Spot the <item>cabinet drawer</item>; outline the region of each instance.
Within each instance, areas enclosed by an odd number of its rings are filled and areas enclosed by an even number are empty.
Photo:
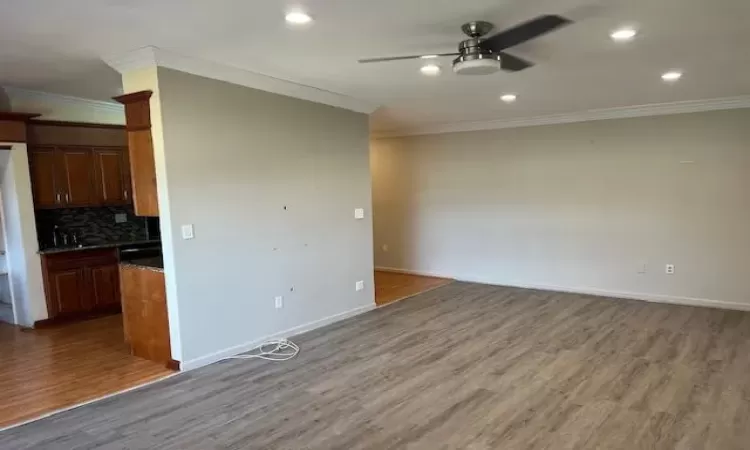
[[[118,264],[118,258],[116,249],[102,249],[100,250],[82,250],[44,255],[46,267],[50,270],[63,270],[79,268],[88,266]]]

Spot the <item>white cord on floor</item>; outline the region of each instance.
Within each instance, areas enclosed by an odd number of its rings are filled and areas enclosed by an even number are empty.
[[[248,353],[228,357],[223,359],[255,359],[255,358],[273,361],[285,361],[294,358],[300,351],[299,347],[291,341],[284,339],[278,339],[265,342],[254,348]],[[253,353],[258,349],[259,353]]]

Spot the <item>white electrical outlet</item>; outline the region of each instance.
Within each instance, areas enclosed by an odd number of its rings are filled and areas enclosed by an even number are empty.
[[[665,269],[665,273],[668,274],[674,274],[675,272],[675,266],[672,264],[666,264]]]
[[[283,296],[276,296],[274,300],[275,300],[275,308],[278,309],[279,309],[283,308]]]
[[[358,291],[362,291],[364,288],[364,281],[362,280],[355,282],[355,290]]]
[[[354,211],[354,218],[357,219],[363,219],[364,217],[364,209],[362,208],[356,208]]]
[[[184,239],[193,239],[194,237],[194,232],[193,225],[189,224],[188,225],[184,225],[181,227],[182,237]]]

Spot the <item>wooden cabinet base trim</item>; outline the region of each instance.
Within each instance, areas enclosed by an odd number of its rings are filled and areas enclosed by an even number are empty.
[[[50,328],[68,323],[99,318],[101,317],[119,314],[123,311],[120,305],[115,305],[105,310],[101,310],[94,312],[84,312],[75,314],[71,314],[35,321],[33,327],[35,329],[43,329]]]
[[[181,364],[180,361],[174,360],[175,359],[171,359],[167,361],[165,365],[167,369],[173,370],[176,371],[180,371]]]

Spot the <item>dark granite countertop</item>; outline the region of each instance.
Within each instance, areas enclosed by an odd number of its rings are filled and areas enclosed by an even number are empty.
[[[161,242],[160,240],[139,240],[137,241],[127,241],[115,242],[91,245],[84,245],[80,247],[61,247],[44,249],[37,252],[40,254],[50,254],[68,252],[74,252],[99,249],[116,248],[132,245],[157,244]]]
[[[163,272],[163,257],[157,256],[159,257],[153,257],[143,258],[126,261],[121,262],[120,265],[126,267],[131,267],[141,269],[152,270],[156,271]]]

